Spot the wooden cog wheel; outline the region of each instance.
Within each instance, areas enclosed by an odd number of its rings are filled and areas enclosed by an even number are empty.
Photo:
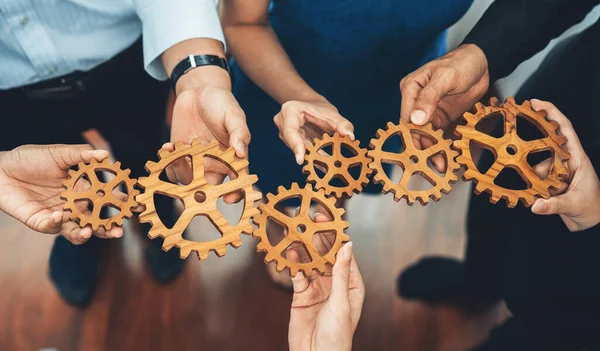
[[[569,158],[569,154],[562,150],[561,146],[566,143],[566,138],[557,134],[559,126],[556,122],[547,120],[545,111],[535,112],[527,100],[521,105],[516,104],[514,98],[510,97],[504,103],[500,103],[497,98],[492,98],[488,107],[478,102],[475,114],[465,113],[466,126],[457,126],[456,134],[462,138],[454,143],[454,147],[461,151],[461,155],[457,158],[458,162],[466,167],[466,171],[463,177],[464,181],[475,180],[475,193],[479,194],[484,191],[490,193],[490,203],[496,203],[501,199],[505,199],[509,208],[515,207],[520,199],[526,207],[531,206],[538,197],[548,198],[550,194],[549,189],[558,189],[562,184],[561,179],[567,175],[568,171],[563,162]],[[552,167],[547,177],[543,180],[535,174],[527,159],[528,155],[544,151],[551,151],[553,155]],[[491,151],[497,159],[484,175],[478,169],[472,157],[470,147],[471,141]],[[529,187],[523,190],[514,190],[498,186],[495,182],[496,178],[506,167],[516,170]],[[485,118],[499,113],[504,119],[504,133],[502,137],[496,138],[475,129],[476,125]],[[533,124],[546,136],[542,138],[526,142],[517,135],[517,117],[521,117]]]
[[[267,194],[267,202],[259,205],[260,214],[254,217],[254,222],[257,227],[252,235],[261,241],[257,244],[257,251],[266,252],[265,263],[275,261],[277,265],[277,271],[281,271],[287,267],[291,276],[295,276],[301,270],[306,277],[310,275],[313,269],[323,274],[328,263],[334,265],[336,254],[345,242],[349,241],[349,237],[343,231],[350,225],[342,219],[344,212],[342,208],[335,207],[335,199],[326,197],[323,190],[315,191],[308,184],[305,188],[301,188],[294,182],[289,190],[279,186],[277,195]],[[304,263],[298,263],[287,260],[284,256],[286,249],[295,243],[304,244],[312,261]],[[313,236],[320,233],[335,233],[335,240],[328,252],[324,255],[318,252],[313,240]],[[274,221],[285,228],[287,235],[275,246],[271,245],[267,233],[267,224],[270,219]],[[291,217],[276,209],[277,204],[287,199],[301,197],[301,203],[299,212],[295,217]],[[309,212],[311,201],[317,202],[328,211],[332,221],[317,223],[312,219]]]
[[[230,245],[236,248],[243,244],[240,237],[242,233],[251,234],[253,229],[250,219],[259,212],[254,206],[255,202],[261,199],[261,193],[254,190],[252,185],[258,180],[256,175],[247,174],[248,161],[244,159],[236,158],[234,148],[222,150],[216,140],[206,146],[198,139],[194,139],[191,146],[181,143],[176,143],[174,152],[160,150],[158,154],[160,159],[158,163],[150,161],[146,163],[146,168],[149,173],[149,177],[143,177],[138,180],[139,184],[145,189],[144,193],[137,196],[137,201],[145,205],[145,210],[140,216],[140,222],[153,225],[148,234],[151,239],[159,237],[164,237],[163,249],[169,251],[174,245],[180,249],[180,256],[183,260],[194,250],[200,259],[206,259],[210,251],[214,251],[220,258],[226,254],[226,245]],[[181,200],[184,207],[183,213],[172,228],[167,228],[161,221],[156,212],[154,202],[154,194],[167,195]],[[183,239],[182,234],[194,217],[199,215],[206,216],[220,233],[222,238],[206,242],[199,242]],[[193,179],[189,185],[175,184],[161,180],[159,176],[170,163],[183,157],[190,157],[192,167]],[[244,208],[239,222],[234,225],[230,224],[217,207],[217,201],[220,197],[242,190],[244,197]],[[209,184],[205,178],[204,171],[204,157],[213,159],[227,166],[234,174],[236,178],[222,184],[217,185]]]
[[[303,173],[307,174],[307,181],[314,184],[316,190],[324,189],[327,196],[332,194],[337,198],[345,197],[350,198],[354,192],[358,194],[369,181],[368,176],[371,174],[372,170],[368,168],[368,164],[371,160],[367,156],[367,149],[360,148],[359,141],[353,141],[348,136],[343,137],[336,133],[332,136],[326,134],[320,139],[315,139],[312,147],[308,148]],[[356,179],[349,170],[354,167],[360,167],[360,173]],[[347,185],[338,186],[329,184],[334,179],[338,179]],[[317,167],[324,169],[325,173],[324,177],[320,177],[316,170]],[[349,157],[345,157],[342,152],[342,147],[354,156]],[[331,146],[331,155],[324,154],[324,148]]]
[[[84,163],[80,163],[77,170],[69,170],[69,179],[65,180],[63,186],[66,190],[61,193],[61,199],[66,201],[63,207],[64,211],[70,211],[70,218],[77,221],[82,228],[90,224],[92,230],[97,230],[101,227],[108,230],[114,225],[122,226],[124,218],[130,218],[132,215],[132,209],[138,205],[134,198],[140,192],[134,188],[136,180],[129,178],[130,169],[121,170],[121,165],[118,161],[114,164],[109,164],[108,158],[100,163],[93,158],[89,164]],[[128,198],[124,200],[114,197],[113,190],[121,184],[125,185],[125,190]],[[101,218],[101,211],[103,207],[112,207],[119,210],[117,215],[107,218]],[[106,183],[99,180],[96,172],[103,171],[113,174],[115,177]],[[82,212],[80,206],[76,203],[79,201],[88,201],[93,207],[89,215]],[[78,181],[86,178],[89,182],[90,188],[79,190]]]
[[[368,166],[375,171],[374,182],[382,184],[384,195],[392,191],[395,201],[405,198],[408,204],[412,205],[417,200],[423,205],[427,204],[430,198],[437,201],[451,190],[451,184],[457,181],[458,177],[455,173],[460,167],[454,158],[459,154],[451,148],[451,140],[444,139],[442,130],[434,131],[430,123],[420,126],[401,120],[399,125],[388,122],[386,131],[380,128],[377,132],[377,138],[371,140],[368,154],[374,161]],[[402,153],[396,153],[383,151],[383,146],[388,139],[397,134],[402,138],[403,148]],[[447,167],[445,174],[438,174],[428,163],[428,159],[437,154],[444,154]],[[404,170],[398,184],[391,180],[385,173],[383,169],[383,163],[394,164],[399,166]],[[410,179],[416,174],[421,176],[431,184],[431,188],[424,190],[409,190]],[[428,137],[436,143],[423,150],[414,146],[411,133],[419,134]]]

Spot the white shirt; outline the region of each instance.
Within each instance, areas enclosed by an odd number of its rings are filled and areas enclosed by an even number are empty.
[[[144,59],[146,71],[156,79],[163,80],[168,78],[159,56],[167,49],[177,43],[192,38],[211,38],[225,43],[214,0],[0,0],[0,89],[7,89],[26,85],[72,73],[77,70],[87,71],[110,59],[134,43],[143,32]]]

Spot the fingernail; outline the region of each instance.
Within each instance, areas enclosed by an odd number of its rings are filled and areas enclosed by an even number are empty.
[[[303,274],[302,272],[298,272],[295,276],[294,279],[299,279],[303,278]]]
[[[345,134],[350,137],[350,139],[354,141],[355,140],[355,136],[353,132],[348,130],[346,130]]]
[[[301,153],[297,153],[295,154],[297,163],[300,164],[304,163],[303,157]]]
[[[420,110],[414,110],[410,115],[411,122],[416,124],[421,125],[425,124],[427,115],[426,114],[424,111]]]
[[[241,141],[237,143],[237,151],[243,155],[241,156],[245,156],[245,147],[244,143],[242,143]]]
[[[344,249],[344,259],[348,261],[351,259],[352,255],[353,247],[353,243],[351,242],[349,242],[345,244]]]

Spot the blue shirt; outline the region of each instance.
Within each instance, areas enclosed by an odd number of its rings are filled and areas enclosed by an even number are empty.
[[[26,85],[72,73],[77,70],[87,71],[107,61],[134,43],[143,32],[144,58],[146,69],[150,75],[163,81],[167,76],[159,56],[172,45],[191,38],[209,38],[225,42],[214,0],[0,0],[0,89],[7,89]]]

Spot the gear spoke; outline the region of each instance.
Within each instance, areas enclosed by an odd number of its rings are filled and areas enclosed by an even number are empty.
[[[505,165],[501,163],[496,160],[492,165],[486,172],[485,175],[491,178],[491,179],[495,179],[503,169],[504,169]]]
[[[395,153],[382,151],[380,154],[381,162],[384,163],[403,163],[407,161],[406,154],[405,156],[403,151],[403,153]]]
[[[493,137],[490,135],[480,132],[473,128],[464,127],[460,129],[460,133],[462,134],[462,138],[474,141],[475,143],[495,149],[498,149],[500,146],[500,139]]]
[[[427,159],[432,156],[444,151],[445,149],[444,145],[440,142],[437,142],[436,144],[424,150],[423,151],[423,157],[427,158]]]
[[[525,143],[525,148],[524,148],[528,154],[530,154],[545,151],[552,149],[551,144],[552,146],[553,142],[550,137],[545,137],[545,138],[533,140]]]

